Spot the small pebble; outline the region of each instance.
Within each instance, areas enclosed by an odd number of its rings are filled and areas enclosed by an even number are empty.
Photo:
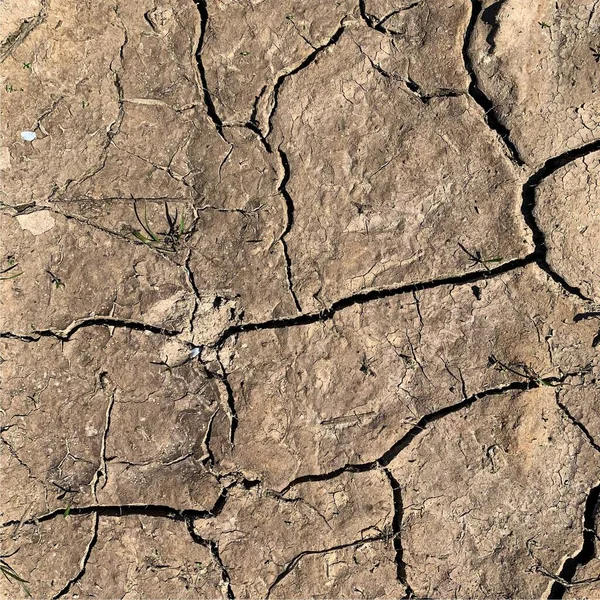
[[[36,138],[37,137],[35,132],[29,131],[22,131],[21,134],[21,138],[25,141],[29,142],[33,142]]]
[[[201,348],[199,347],[194,347],[190,352],[189,358],[192,359],[198,356],[200,353]]]

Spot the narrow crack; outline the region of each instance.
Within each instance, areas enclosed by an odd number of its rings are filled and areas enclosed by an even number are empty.
[[[472,7],[470,20],[465,33],[462,52],[465,68],[469,76],[470,80],[468,91],[473,100],[480,106],[484,113],[485,122],[500,138],[503,141],[509,157],[516,165],[521,166],[525,164],[518,150],[510,138],[510,132],[506,126],[502,123],[496,113],[494,105],[480,87],[470,54],[470,44],[477,21],[482,11],[482,4],[481,0],[471,0]]]
[[[221,370],[220,374],[213,371],[206,371],[210,374],[218,379],[223,385],[225,389],[227,401],[226,404],[226,409],[230,422],[229,442],[232,448],[235,443],[235,435],[238,424],[238,418],[235,404],[235,398],[232,387],[228,379],[227,373],[217,352],[217,361]]]
[[[405,588],[405,597],[410,598],[414,597],[414,593],[407,581],[406,569],[406,565],[403,560],[403,550],[401,536],[401,530],[403,517],[404,513],[402,495],[402,491],[399,483],[388,469],[384,467],[383,471],[389,481],[392,491],[394,514],[392,521],[392,540],[395,553],[396,571],[397,579]]]
[[[255,98],[253,105],[252,111],[247,125],[252,125],[259,129],[259,134],[262,135],[262,133],[258,127],[258,112],[261,100],[268,89],[268,84],[264,84],[259,93]]]
[[[81,580],[86,570],[87,564],[98,539],[99,516],[97,512],[93,519],[93,531],[92,536],[87,546],[81,561],[80,568],[77,574],[67,582],[67,584],[56,594],[52,598],[52,600],[57,600],[57,599],[65,596],[77,582]]]
[[[283,252],[286,264],[286,272],[288,287],[296,308],[300,314],[302,309],[294,290],[293,283],[292,266],[287,244],[286,237],[292,229],[294,222],[294,205],[293,200],[287,188],[291,173],[288,159],[286,153],[280,148],[278,148],[278,153],[283,170],[282,178],[278,187],[278,191],[285,201],[286,211],[286,225],[279,239],[283,248]]]
[[[270,100],[272,104],[267,120],[267,133],[263,132],[258,121],[258,113],[260,101],[265,95],[268,86],[264,85],[259,94],[255,99],[250,119],[243,126],[256,134],[267,153],[277,157],[284,173],[278,187],[278,191],[284,200],[286,208],[286,223],[279,240],[282,246],[285,265],[288,288],[296,309],[300,314],[302,310],[293,286],[292,264],[286,240],[287,235],[293,226],[294,216],[294,203],[287,189],[290,176],[290,168],[287,156],[280,146],[276,155],[268,139],[273,129],[273,120],[278,107],[279,92],[285,81],[307,67],[315,61],[321,53],[334,44],[340,39],[345,28],[342,23],[327,42],[317,47],[297,66],[277,78],[270,94]],[[201,0],[194,0],[197,6],[201,5]],[[221,129],[225,126],[220,122]],[[199,69],[203,72],[199,62]]]
[[[274,498],[279,502],[291,504],[301,504],[308,507],[312,511],[319,516],[319,517],[324,523],[331,532],[333,529],[327,518],[325,516],[317,507],[303,498],[299,496],[290,498],[286,497],[279,493],[274,490],[267,490],[266,493],[270,496]]]
[[[218,349],[230,338],[242,333],[252,331],[278,329],[312,324],[331,320],[336,313],[353,306],[365,304],[373,301],[423,290],[427,290],[449,285],[461,285],[493,278],[531,264],[536,264],[537,257],[534,253],[521,258],[511,260],[495,268],[475,271],[468,273],[386,288],[362,291],[333,302],[330,306],[316,312],[306,313],[293,317],[287,317],[258,322],[232,325],[223,331],[221,336],[211,345]]]
[[[589,443],[596,451],[600,452],[600,445],[596,442],[591,434],[587,428],[582,422],[575,418],[569,410],[567,406],[560,400],[560,392],[557,388],[555,395],[556,402],[560,410],[564,413],[567,418],[574,426],[580,430],[585,437]]]
[[[31,128],[32,131],[35,131],[39,128],[45,136],[49,135],[41,122],[51,115],[59,104],[64,99],[64,95],[60,95],[54,100],[51,103],[46,109],[44,109],[40,115],[33,124]]]
[[[539,267],[548,274],[551,278],[568,292],[586,301],[591,300],[583,294],[579,288],[570,284],[560,275],[553,270],[547,261],[547,247],[545,235],[538,224],[534,214],[536,203],[536,190],[540,183],[560,169],[576,160],[596,151],[600,151],[600,139],[577,148],[566,151],[554,157],[547,159],[544,164],[527,179],[522,188],[522,202],[521,211],[526,224],[532,232],[533,241],[535,246],[535,260]]]
[[[273,122],[274,116],[278,107],[278,100],[279,92],[286,79],[296,74],[316,61],[320,54],[330,47],[337,43],[345,29],[344,25],[341,24],[329,40],[322,45],[315,48],[315,50],[306,57],[300,64],[290,71],[278,77],[273,87],[272,96],[272,107],[269,114],[267,123],[268,127],[264,137],[268,138],[273,128]]]
[[[389,540],[390,535],[384,534],[378,536],[365,537],[365,538],[319,550],[306,550],[301,552],[292,558],[269,586],[264,600],[268,600],[274,589],[281,581],[289,575],[304,557],[315,555],[321,555],[341,550],[352,547],[359,547],[371,543]]]
[[[223,123],[221,119],[218,115],[209,89],[202,57],[202,52],[204,45],[206,30],[209,18],[208,13],[206,0],[193,0],[200,17],[200,34],[197,46],[195,52],[195,58],[200,79],[204,101],[208,115],[214,124],[217,131],[223,140],[227,141],[224,136],[223,127]]]
[[[391,18],[403,12],[419,6],[422,2],[412,2],[406,6],[396,9],[392,11],[386,15],[380,18],[378,22],[376,23],[375,28],[381,28],[385,31],[394,33],[394,32],[383,27],[383,24]]]
[[[190,172],[184,175],[180,174],[173,170],[172,165],[176,155],[181,151],[182,145],[177,148],[171,157],[167,166],[155,163],[154,161],[113,142],[113,146],[118,150],[131,156],[151,166],[156,170],[165,173],[174,181],[190,190],[190,196],[184,197],[184,200],[191,202],[198,195],[198,191],[193,184],[189,183],[186,179],[190,174]],[[189,136],[188,138],[184,143],[189,142]],[[229,153],[233,150],[230,146]]]
[[[210,444],[211,439],[213,430],[214,421],[220,409],[218,407],[212,414],[209,419],[204,437],[202,441],[202,447],[204,450],[204,454],[201,460],[202,464],[211,472],[215,462],[214,458],[214,454],[211,449]]]
[[[27,334],[23,334],[11,332],[0,332],[0,338],[17,339],[27,342],[35,342],[44,337],[52,337],[64,341],[69,340],[74,333],[83,327],[104,326],[129,329],[148,332],[169,337],[180,335],[182,332],[178,330],[173,330],[140,322],[132,320],[119,318],[106,315],[107,316],[88,317],[75,320],[66,328],[62,330],[49,329],[35,330]]]
[[[4,444],[7,448],[12,457],[19,463],[19,465],[26,469],[28,474],[28,478],[39,482],[43,484],[44,482],[34,475],[31,468],[22,460],[17,452],[9,441],[5,439],[2,433],[17,425],[16,424],[10,425],[4,426],[0,428],[0,443]]]
[[[105,168],[108,158],[110,147],[116,137],[119,133],[125,116],[124,101],[124,91],[119,71],[113,68],[112,59],[109,65],[109,69],[113,76],[115,89],[117,93],[118,114],[115,120],[111,123],[107,129],[106,139],[103,145],[101,156],[98,166],[93,167],[93,168],[77,180],[69,180],[66,184],[62,192],[66,193],[69,188],[74,185],[80,185],[92,178]],[[121,71],[123,67],[124,51],[129,41],[127,29],[122,25],[123,35],[123,41],[119,49],[119,56]],[[58,191],[57,185],[54,191],[48,199],[49,203],[53,201],[54,197]]]
[[[461,401],[437,410],[422,417],[408,431],[377,459],[363,463],[349,463],[332,471],[326,473],[302,475],[289,482],[279,493],[284,494],[297,485],[305,483],[331,480],[346,472],[355,473],[363,473],[387,466],[403,451],[411,445],[414,440],[424,433],[429,425],[449,415],[462,410],[485,398],[492,397],[515,391],[526,391],[544,386],[556,386],[564,382],[567,378],[577,375],[577,373],[569,373],[559,377],[553,377],[515,381],[500,387],[487,390],[475,394]]]
[[[582,546],[578,553],[573,556],[566,559],[551,588],[548,598],[550,600],[555,600],[562,599],[567,589],[576,584],[573,580],[578,568],[588,563],[596,556],[595,541],[595,519],[598,505],[600,498],[600,484],[591,488],[586,501],[583,522],[583,539]]]
[[[115,394],[113,390],[109,397],[105,418],[105,424],[101,442],[100,457],[100,463],[91,483],[92,492],[95,502],[97,502],[97,489],[101,478],[103,479],[102,488],[104,488],[108,478],[106,464],[106,449],[107,441],[115,399]],[[101,372],[100,376],[101,386],[103,374]]]
[[[208,549],[215,563],[220,570],[222,586],[225,588],[226,594],[228,600],[236,600],[231,585],[231,579],[227,570],[221,558],[218,545],[214,540],[209,540],[204,538],[195,531],[194,525],[192,519],[186,519],[186,524],[188,532],[194,542]]]
[[[42,24],[46,20],[48,9],[48,0],[40,0],[41,8],[37,15],[29,19],[24,19],[16,31],[6,37],[0,46],[0,64],[21,44],[22,44],[35,28]]]
[[[196,283],[193,271],[190,267],[190,262],[192,254],[191,249],[190,249],[184,263],[184,268],[189,284],[194,296],[194,302],[189,319],[189,332],[191,336],[194,331],[194,324],[199,305],[200,293]]]
[[[441,88],[427,95],[422,89],[420,85],[409,77],[402,77],[396,74],[388,72],[370,58],[357,43],[356,44],[362,54],[369,62],[372,68],[384,78],[400,82],[411,95],[419,99],[424,104],[428,104],[433,98],[442,98],[446,97],[455,98],[463,96],[467,94],[467,92],[460,90]]]
[[[112,203],[117,202],[131,204],[138,202],[156,203],[163,204],[166,202],[173,203],[188,203],[192,200],[189,196],[185,197],[179,196],[160,196],[146,197],[130,195],[131,196],[103,196],[99,197],[89,196],[78,196],[69,198],[60,196],[58,197],[54,196],[47,200],[53,204],[70,203],[102,203],[100,202]],[[68,218],[72,218],[80,220],[88,225],[90,223],[77,215],[62,215]],[[41,206],[36,210],[47,210],[46,206]],[[31,206],[35,206],[34,202]],[[17,208],[16,206],[10,208]]]
[[[386,15],[380,18],[378,18],[367,12],[365,2],[365,0],[359,0],[359,13],[361,18],[368,27],[377,31],[380,33],[385,34],[398,35],[399,32],[384,27],[384,23],[396,15],[421,5],[421,2],[415,1],[406,6],[395,9]]]
[[[63,212],[63,211],[50,207],[42,207],[38,210],[49,210],[54,213],[63,217],[68,221],[72,220],[107,234],[134,245],[145,245],[143,242],[116,231],[93,222],[81,216]],[[60,202],[71,202],[71,200],[63,200],[53,199],[52,204]],[[81,200],[86,202],[89,200]]]

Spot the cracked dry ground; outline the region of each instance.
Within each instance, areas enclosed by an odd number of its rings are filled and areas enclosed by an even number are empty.
[[[1,465],[0,586],[2,597],[71,598],[600,598],[599,498],[600,494],[600,356],[600,211],[597,207],[600,166],[599,95],[600,3],[596,0],[338,0],[110,0],[5,0],[0,4],[2,96],[0,248]]]

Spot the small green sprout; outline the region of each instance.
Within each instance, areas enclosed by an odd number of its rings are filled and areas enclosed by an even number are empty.
[[[487,270],[489,270],[488,264],[494,264],[502,262],[503,258],[501,257],[496,257],[484,258],[479,250],[476,250],[472,252],[468,250],[465,246],[458,242],[458,245],[462,251],[466,254],[474,265],[479,264],[483,266]]]
[[[156,243],[160,241],[158,235],[154,233],[149,224],[147,217],[147,210],[145,205],[144,208],[144,220],[142,220],[137,210],[137,206],[134,202],[134,211],[137,219],[143,229],[149,237],[146,237],[141,231],[137,230],[134,231],[134,236],[140,241],[144,243],[149,245],[153,242]]]
[[[60,278],[59,278],[50,271],[46,270],[51,279],[52,285],[53,283],[57,290],[58,289],[62,287],[64,289],[65,285]]]
[[[23,62],[23,68],[31,70],[32,66],[32,63],[28,62]]]
[[[157,250],[172,253],[177,251],[177,247],[181,239],[185,234],[185,221],[183,213],[180,218],[177,208],[174,216],[170,213],[168,205],[165,201],[165,216],[168,227],[167,232],[154,232],[147,219],[146,205],[144,208],[144,218],[142,219],[138,211],[136,203],[134,203],[134,211],[137,219],[143,230],[133,230],[134,237],[144,244]]]
[[[12,93],[14,90],[14,86],[11,86],[13,85],[7,83],[5,86],[5,91],[8,93]]]
[[[69,503],[65,509],[63,514],[65,518],[69,516],[71,511],[71,506]]]
[[[25,593],[28,597],[32,597],[31,593],[25,584],[29,583],[28,581],[18,575],[14,569],[5,561],[2,559],[0,559],[0,571],[9,582],[15,582],[19,584]]]
[[[0,281],[4,281],[14,279],[24,274],[18,267],[18,264],[13,256],[10,256],[6,259],[9,266],[1,270],[0,271]],[[14,272],[16,268],[20,272]]]
[[[244,57],[249,55],[251,53],[248,51],[240,51],[239,55],[244,56]]]
[[[544,28],[550,29],[551,27],[550,25],[545,22],[541,21],[542,22],[538,22],[538,23],[542,29],[546,29]]]

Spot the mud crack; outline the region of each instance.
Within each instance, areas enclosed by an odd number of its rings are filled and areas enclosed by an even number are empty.
[[[381,288],[359,292],[343,298],[333,303],[328,307],[316,312],[306,313],[297,316],[252,323],[238,324],[228,327],[212,345],[219,350],[228,339],[245,332],[261,330],[279,329],[283,328],[306,325],[331,320],[336,313],[353,306],[365,304],[373,301],[448,285],[461,285],[493,278],[536,262],[537,257],[534,253],[525,257],[512,260],[492,269],[479,270],[464,274],[386,288]]]
[[[219,569],[221,577],[221,584],[225,591],[228,600],[234,600],[235,598],[231,585],[231,579],[227,569],[224,564],[220,555],[218,543],[213,540],[205,539],[196,532],[192,521],[187,518],[186,523],[187,529],[190,536],[194,542],[208,549],[216,566]]]
[[[377,459],[362,463],[350,463],[327,473],[302,475],[289,482],[279,493],[284,494],[294,487],[303,483],[322,481],[328,481],[337,477],[346,472],[355,473],[361,473],[387,467],[399,454],[411,445],[413,441],[424,433],[429,425],[449,415],[469,407],[480,400],[512,392],[525,391],[536,389],[542,386],[558,386],[569,378],[581,374],[579,372],[566,374],[560,377],[552,377],[536,379],[530,379],[514,381],[503,386],[479,392],[454,404],[445,407],[421,417],[408,431]]]
[[[583,540],[581,549],[573,557],[567,558],[555,579],[548,596],[548,600],[555,600],[562,599],[568,588],[583,583],[573,581],[578,568],[590,562],[596,555],[596,542],[595,523],[597,510],[600,497],[600,484],[592,488],[589,493],[586,501],[583,522]]]
[[[293,200],[287,189],[287,185],[290,177],[290,168],[288,159],[284,151],[279,148],[278,152],[281,164],[283,168],[283,175],[280,183],[278,187],[278,191],[285,201],[286,209],[286,222],[285,227],[279,239],[283,249],[284,257],[286,264],[286,273],[289,290],[294,302],[297,311],[301,313],[302,309],[293,286],[293,281],[292,266],[287,244],[286,237],[291,230],[294,222],[294,205]]]
[[[406,566],[403,560],[403,552],[401,536],[401,530],[404,511],[403,506],[401,486],[388,469],[384,468],[382,469],[389,482],[391,487],[394,507],[394,513],[392,521],[392,537],[395,556],[397,579],[405,588],[406,597],[410,598],[414,596],[414,593],[407,581],[406,574]]]
[[[579,420],[575,418],[564,403],[560,399],[560,390],[557,389],[555,393],[555,397],[557,405],[571,423],[581,431],[589,443],[596,451],[600,452],[600,445],[596,442],[591,434],[585,425]]]
[[[41,515],[35,516],[25,520],[13,519],[0,524],[0,528],[27,525],[49,521],[59,517],[64,518],[65,513],[68,509],[69,515],[94,515],[110,517],[121,517],[134,515],[168,519],[174,521],[182,522],[193,521],[197,519],[209,519],[218,516],[224,508],[233,488],[238,487],[248,490],[260,485],[260,481],[246,479],[238,477],[222,489],[212,508],[203,510],[193,509],[178,509],[167,505],[157,504],[97,504],[82,506],[65,506]]]
[[[195,58],[201,85],[201,90],[208,115],[220,136],[226,141],[223,131],[223,122],[217,113],[207,81],[206,72],[203,63],[202,54],[209,17],[207,8],[207,4],[205,0],[193,0],[200,17],[200,33],[197,46],[194,54]]]
[[[97,502],[97,489],[101,479],[102,479],[102,488],[106,485],[108,477],[106,466],[106,450],[107,440],[111,422],[112,412],[115,401],[115,395],[114,390],[109,396],[105,417],[105,423],[104,430],[102,435],[99,466],[91,483],[92,493],[95,501]],[[100,373],[100,380],[102,386],[102,382],[104,373]]]
[[[78,581],[84,576],[89,559],[98,539],[99,516],[97,512],[93,518],[93,529],[92,536],[86,548],[80,564],[80,568],[77,574],[67,582],[67,584],[56,594],[52,598],[52,600],[57,600],[57,599],[65,596]]]
[[[283,74],[278,77],[273,87],[271,95],[271,100],[272,106],[267,119],[267,130],[263,137],[266,139],[268,138],[273,129],[273,120],[278,107],[278,99],[280,90],[286,80],[309,66],[318,59],[319,55],[330,47],[336,44],[345,30],[345,26],[341,24],[330,39],[320,46],[316,47],[314,51],[307,56],[300,64],[288,72]],[[258,127],[258,123],[251,123],[252,126]]]
[[[87,317],[75,320],[63,330],[49,329],[35,330],[29,333],[25,334],[10,332],[0,332],[0,338],[17,339],[27,342],[35,342],[44,337],[53,337],[63,341],[69,340],[72,335],[80,329],[88,327],[99,326],[103,326],[128,329],[140,331],[146,331],[152,333],[169,337],[180,335],[182,332],[178,330],[173,330],[133,320],[119,318],[106,315],[107,316]]]
[[[359,547],[371,543],[390,540],[391,535],[384,533],[379,536],[372,536],[344,544],[342,544],[319,550],[306,550],[299,553],[290,560],[269,586],[265,598],[268,599],[277,585],[291,573],[304,557],[315,555],[321,555],[352,547]]]
[[[583,300],[591,300],[583,294],[579,288],[570,284],[560,275],[553,270],[547,259],[547,247],[545,235],[536,220],[534,213],[536,205],[536,190],[540,183],[548,177],[552,175],[561,168],[574,161],[596,151],[600,150],[600,139],[566,152],[546,160],[544,164],[527,179],[522,188],[522,202],[521,211],[526,224],[532,232],[535,249],[534,255],[536,264],[569,293],[574,295]]]
[[[490,128],[497,134],[504,144],[508,156],[516,165],[521,166],[525,164],[517,148],[510,138],[510,131],[501,121],[496,112],[494,105],[481,88],[473,64],[470,51],[471,39],[478,20],[482,12],[482,4],[481,0],[471,0],[471,17],[464,36],[464,41],[462,51],[465,68],[469,76],[470,80],[468,91],[470,95],[483,111],[485,121]]]

